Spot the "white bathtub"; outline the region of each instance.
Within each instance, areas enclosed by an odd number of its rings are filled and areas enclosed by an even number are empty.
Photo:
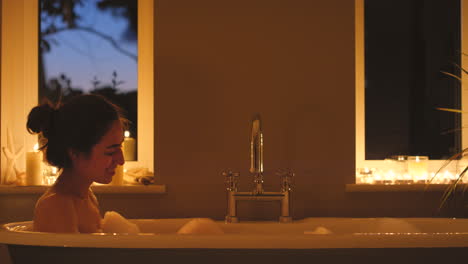
[[[273,222],[244,222],[233,224],[217,223],[225,233],[221,235],[177,235],[177,230],[191,219],[136,219],[131,221],[137,224],[141,230],[141,234],[56,234],[32,232],[28,231],[32,222],[22,222],[6,224],[0,232],[0,244],[7,244],[14,263],[29,263],[33,260],[38,262],[57,263],[105,263],[112,259],[111,263],[144,263],[149,260],[186,261],[200,260],[206,262],[218,263],[261,262],[268,258],[268,262],[283,263],[300,262],[305,259],[311,264],[311,257],[316,261],[334,262],[345,261],[353,263],[350,258],[359,258],[359,263],[374,262],[391,262],[412,263],[432,261],[440,259],[441,263],[468,257],[468,219],[428,218],[309,218],[285,224]]]

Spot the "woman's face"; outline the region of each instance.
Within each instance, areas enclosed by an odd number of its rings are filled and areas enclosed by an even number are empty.
[[[121,147],[124,139],[122,126],[120,121],[114,121],[110,128],[97,144],[93,147],[88,155],[81,153],[78,155],[74,161],[74,169],[78,170],[79,173],[90,180],[90,181],[105,184],[110,183],[115,172],[116,166],[124,164],[124,159]]]

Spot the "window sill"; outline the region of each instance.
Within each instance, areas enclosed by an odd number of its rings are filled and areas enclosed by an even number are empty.
[[[404,184],[395,185],[375,184],[346,184],[345,191],[350,193],[357,192],[422,192],[426,191],[443,192],[451,185],[447,184],[428,184],[430,185],[422,184],[408,184],[404,185]],[[459,184],[457,189],[459,188],[461,189],[468,188],[468,184]]]
[[[107,185],[96,185],[90,186],[94,193],[99,194],[162,194],[166,193],[166,186],[163,184],[156,185],[125,185],[121,186]],[[0,195],[15,194],[41,194],[45,192],[50,186],[12,186],[0,185]]]

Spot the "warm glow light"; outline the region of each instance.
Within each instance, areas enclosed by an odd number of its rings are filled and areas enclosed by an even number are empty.
[[[130,132],[129,131],[126,131],[125,130],[124,135],[126,138],[130,137]]]
[[[468,160],[461,164],[456,163],[456,166],[447,166],[443,171],[439,171],[438,172],[439,167],[429,167],[429,156],[397,156],[390,159],[385,159],[383,165],[379,165],[379,167],[366,167],[356,168],[356,184],[398,185],[419,184],[452,184],[456,182],[466,184],[468,183],[468,176],[460,178],[461,171],[468,166]],[[438,171],[437,175],[435,171]]]
[[[38,151],[39,150],[39,146],[38,143],[36,143],[33,148],[34,151]]]
[[[448,170],[438,173],[436,177],[434,172],[425,172],[421,174],[417,175],[413,175],[408,173],[402,173],[396,172],[392,169],[384,170],[379,170],[366,168],[362,168],[357,170],[356,177],[356,184],[384,184],[388,185],[405,184],[425,184],[430,182],[428,181],[432,179],[431,184],[449,184],[455,182],[461,175]],[[468,177],[461,180],[460,179],[460,183],[468,183]]]

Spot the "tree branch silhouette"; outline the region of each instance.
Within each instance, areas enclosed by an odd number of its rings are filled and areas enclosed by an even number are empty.
[[[77,26],[73,26],[75,27],[69,27],[55,28],[55,29],[51,31],[47,31],[41,34],[43,38],[44,37],[68,30],[79,30],[93,34],[102,38],[107,41],[118,51],[124,55],[132,59],[136,62],[138,57],[134,54],[124,49],[111,37],[110,36],[98,31],[91,27]]]

